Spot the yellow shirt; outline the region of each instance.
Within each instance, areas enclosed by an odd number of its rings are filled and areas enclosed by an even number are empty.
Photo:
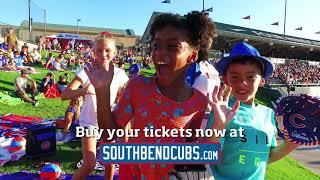
[[[17,39],[16,35],[14,34],[9,34],[9,32],[6,36],[6,40],[7,38],[6,42],[9,44],[15,44]]]

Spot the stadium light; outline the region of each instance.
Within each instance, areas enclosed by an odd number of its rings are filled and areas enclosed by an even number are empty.
[[[28,14],[29,18],[28,16],[29,22],[29,42],[31,41],[32,35],[31,37],[32,27],[31,19],[32,21],[31,14],[31,0],[28,0]]]
[[[271,41],[269,44],[269,46],[273,46],[274,45]]]
[[[313,51],[315,49],[311,48],[310,47],[309,51]]]
[[[77,21],[77,34],[79,34],[79,22],[82,20],[78,18]]]
[[[291,45],[290,48],[295,48],[295,46],[293,45]]]
[[[246,42],[250,41],[246,38],[242,41]]]

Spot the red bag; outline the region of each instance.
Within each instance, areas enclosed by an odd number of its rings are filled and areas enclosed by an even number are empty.
[[[60,97],[60,94],[56,84],[54,84],[49,87],[51,88],[48,88],[45,92],[45,97],[50,98]]]

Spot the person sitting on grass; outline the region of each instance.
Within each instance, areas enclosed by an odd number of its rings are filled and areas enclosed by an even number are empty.
[[[52,53],[49,53],[48,57],[46,57],[46,61],[44,65],[44,68],[46,69],[50,68],[49,69],[53,68],[53,63],[54,65],[55,58],[54,58]]]
[[[9,59],[6,54],[5,56],[2,51],[1,53],[0,51],[0,70],[9,71],[14,71],[15,69],[15,65],[10,65],[9,60]]]
[[[137,65],[135,60],[134,60],[130,61],[129,60],[130,65],[129,70],[129,77],[130,79],[134,77],[139,74],[140,70],[140,66],[138,64]]]
[[[57,84],[59,92],[62,93],[67,87],[68,83],[68,79],[69,77],[67,73],[66,73],[63,75],[59,76],[59,80]]]
[[[17,68],[17,69],[22,70],[27,69],[33,71],[30,73],[36,72],[36,69],[32,67],[28,66],[24,66],[23,61],[24,63],[24,56],[20,55],[19,51],[14,51],[14,56],[13,60]]]
[[[83,96],[79,96],[79,97],[74,98],[70,100],[70,103],[65,113],[65,122],[63,132],[63,137],[67,137],[66,136],[70,128],[74,130],[75,133],[74,121],[79,121],[80,114],[80,110],[82,106],[84,97]]]
[[[143,56],[143,59],[141,64],[142,66],[142,68],[149,69],[150,70],[151,69],[149,65],[150,61],[150,59],[149,55],[145,55],[147,56]]]
[[[34,48],[32,53],[31,54],[32,59],[35,64],[41,64],[41,60],[42,56],[41,55],[36,48]]]
[[[54,69],[58,71],[64,71],[63,67],[62,69],[62,64],[64,60],[64,56],[62,54],[58,54],[60,55],[55,59],[54,65]]]
[[[71,63],[75,63],[76,55],[75,57],[74,53],[71,53],[70,56],[69,60],[67,62],[67,66],[70,67],[71,65]]]
[[[55,84],[55,76],[53,72],[48,72],[46,75],[46,77],[42,79],[39,90],[41,91],[39,92],[45,92],[49,89],[50,89],[51,86]]]
[[[25,64],[31,64],[35,62],[33,60],[30,53],[28,52],[27,52],[24,57],[26,58],[24,58]]]
[[[23,69],[22,71],[21,69],[21,76],[16,78],[14,86],[14,90],[16,95],[24,101],[30,103],[34,106],[38,106],[39,102],[35,98],[38,93],[36,82],[28,75],[32,73],[31,71],[27,69]],[[28,94],[31,94],[31,98],[28,97]],[[29,80],[31,83],[31,85],[29,84],[28,83]]]

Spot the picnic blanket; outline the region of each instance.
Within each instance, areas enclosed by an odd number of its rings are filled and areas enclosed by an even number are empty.
[[[4,179],[17,180],[40,180],[40,178],[39,173],[33,173],[25,171],[21,172],[19,172],[11,174],[0,174],[0,180]],[[91,175],[86,177],[87,180],[103,180],[104,178],[104,176],[102,175]],[[61,175],[60,175],[59,179],[67,180],[71,180],[72,178],[72,174],[63,174]],[[118,175],[115,175],[113,179],[113,180],[117,180]]]
[[[14,97],[4,92],[0,92],[0,103],[10,106],[14,106],[19,104],[23,102],[23,100],[19,99],[21,98],[15,97]]]
[[[14,95],[14,92],[10,92],[4,91],[5,92],[0,92],[0,103],[5,104],[3,105],[13,106],[17,105],[23,102],[24,102],[24,101]],[[45,97],[43,93],[38,94],[35,98],[37,99],[40,99]],[[31,98],[31,95],[27,95],[30,96]]]
[[[27,134],[27,128],[28,126],[46,121],[48,121],[40,117],[35,117],[16,115],[10,114],[8,115],[0,116],[0,166],[2,166],[6,163],[10,161],[14,161],[18,160],[23,156],[25,155],[25,145],[26,141],[24,138]]]

